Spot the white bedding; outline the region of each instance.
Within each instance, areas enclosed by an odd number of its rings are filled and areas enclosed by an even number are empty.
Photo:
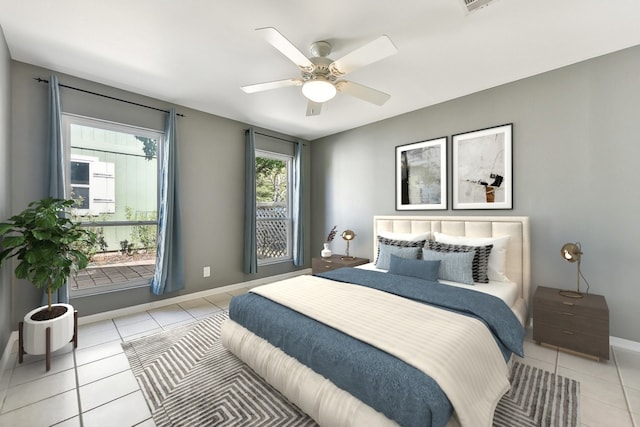
[[[519,286],[513,282],[503,282],[491,281],[488,283],[477,283],[473,285],[469,285],[445,280],[439,280],[440,283],[481,292],[495,296],[504,301],[509,307],[513,307],[519,298]],[[355,268],[385,272],[387,270],[378,269],[373,262],[361,265]]]

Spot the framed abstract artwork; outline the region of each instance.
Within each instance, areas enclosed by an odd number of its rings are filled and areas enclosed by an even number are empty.
[[[452,189],[453,209],[513,209],[512,148],[512,138],[513,124],[506,124],[500,126],[459,134],[452,136]]]
[[[396,146],[396,210],[430,210],[447,209],[447,136],[434,139],[398,146]]]

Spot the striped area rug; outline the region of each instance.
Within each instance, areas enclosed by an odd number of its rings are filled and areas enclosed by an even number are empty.
[[[122,344],[131,366],[151,410],[156,425],[160,427],[179,426],[274,426],[299,427],[318,425],[223,347],[218,339],[222,323],[229,317],[225,312],[192,324]],[[579,426],[579,383],[521,363],[515,362],[511,372],[512,388],[501,400],[496,410],[494,427],[531,426]]]
[[[494,417],[494,427],[557,426],[580,426],[579,405],[579,382],[575,380],[556,375],[550,372],[521,363],[515,362],[512,367],[510,377],[511,389],[503,396],[496,409]]]

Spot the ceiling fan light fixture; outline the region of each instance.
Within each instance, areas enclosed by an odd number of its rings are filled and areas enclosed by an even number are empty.
[[[322,103],[328,101],[334,97],[335,97],[337,91],[335,85],[325,79],[316,77],[315,79],[304,82],[302,88],[302,92],[305,97],[310,100],[317,103]]]

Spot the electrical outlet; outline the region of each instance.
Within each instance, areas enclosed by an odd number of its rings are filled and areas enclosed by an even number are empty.
[[[210,268],[210,266],[205,266],[203,269],[203,277],[210,277],[211,273]]]

